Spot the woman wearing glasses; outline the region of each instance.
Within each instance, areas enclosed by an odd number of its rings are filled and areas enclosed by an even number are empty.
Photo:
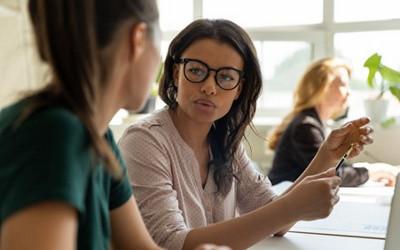
[[[327,139],[305,173],[296,181],[292,188],[279,197],[272,192],[270,182],[254,170],[241,144],[245,130],[253,118],[262,83],[260,70],[254,47],[249,37],[243,29],[228,20],[201,20],[193,21],[171,41],[164,67],[164,74],[160,87],[160,95],[168,106],[127,129],[119,143],[123,156],[127,163],[139,208],[149,231],[157,243],[169,249],[188,249],[201,242],[223,243],[237,249],[244,249],[271,234],[282,233],[298,220],[310,220],[327,216],[338,199],[337,192],[341,179],[335,176],[334,170],[330,169],[347,149],[350,143],[356,144],[353,156],[359,153],[363,145],[371,142],[368,128],[360,128],[368,123],[368,119],[361,119],[333,132]]]

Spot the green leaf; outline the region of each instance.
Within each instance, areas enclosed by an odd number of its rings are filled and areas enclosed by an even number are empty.
[[[386,66],[382,65],[381,71],[380,72],[383,78],[387,81],[394,83],[400,83],[400,72],[397,71],[393,69]]]
[[[392,118],[389,118],[381,122],[381,126],[384,128],[387,128],[396,124],[396,118],[394,117],[390,117]]]
[[[366,60],[363,66],[367,68],[368,68],[369,72],[368,77],[368,83],[369,87],[373,88],[375,85],[375,75],[376,73],[379,69],[381,62],[381,57],[379,54],[375,53]]]
[[[392,85],[394,86],[390,86],[389,89],[392,94],[400,101],[400,85]]]

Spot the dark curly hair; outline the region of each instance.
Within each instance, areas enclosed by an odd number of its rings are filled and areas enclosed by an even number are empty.
[[[169,47],[167,56],[164,65],[164,72],[159,89],[159,94],[164,102],[172,109],[175,109],[177,105],[176,99],[177,89],[174,84],[173,71],[175,62],[193,42],[203,39],[212,39],[229,45],[239,53],[244,62],[244,81],[239,98],[235,100],[231,108],[227,114],[215,122],[208,135],[208,140],[210,144],[213,160],[209,162],[209,166],[214,166],[214,180],[218,188],[218,192],[224,197],[231,189],[233,179],[235,175],[232,165],[234,159],[234,155],[237,150],[244,135],[246,127],[250,125],[256,110],[256,103],[262,88],[262,80],[260,68],[255,48],[248,34],[238,25],[228,20],[220,19],[213,20],[207,19],[200,19],[194,21],[185,28],[173,39]]]

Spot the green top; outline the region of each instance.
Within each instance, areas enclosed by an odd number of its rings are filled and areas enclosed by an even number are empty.
[[[19,116],[23,107],[23,101],[6,108],[0,112],[0,227],[5,220],[14,213],[33,204],[45,201],[62,201],[77,209],[79,213],[79,221],[77,249],[94,250],[109,249],[111,233],[110,220],[110,210],[118,207],[128,201],[132,193],[125,166],[118,149],[113,138],[112,132],[108,130],[105,136],[120,162],[123,169],[124,177],[120,180],[113,179],[101,163],[93,159],[89,145],[89,139],[87,131],[76,115],[64,108],[58,107],[50,107],[36,112],[15,128],[14,123]]]

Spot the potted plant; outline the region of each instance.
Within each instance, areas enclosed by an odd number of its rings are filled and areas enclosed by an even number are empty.
[[[369,71],[367,81],[369,87],[373,89],[378,89],[378,93],[376,97],[365,100],[364,105],[365,105],[366,113],[371,119],[371,121],[376,122],[381,122],[386,119],[387,111],[389,100],[384,98],[385,93],[389,91],[390,93],[400,101],[400,72],[393,69],[381,63],[382,56],[376,53],[374,53],[365,61],[364,65]],[[378,78],[377,73],[380,73]]]

